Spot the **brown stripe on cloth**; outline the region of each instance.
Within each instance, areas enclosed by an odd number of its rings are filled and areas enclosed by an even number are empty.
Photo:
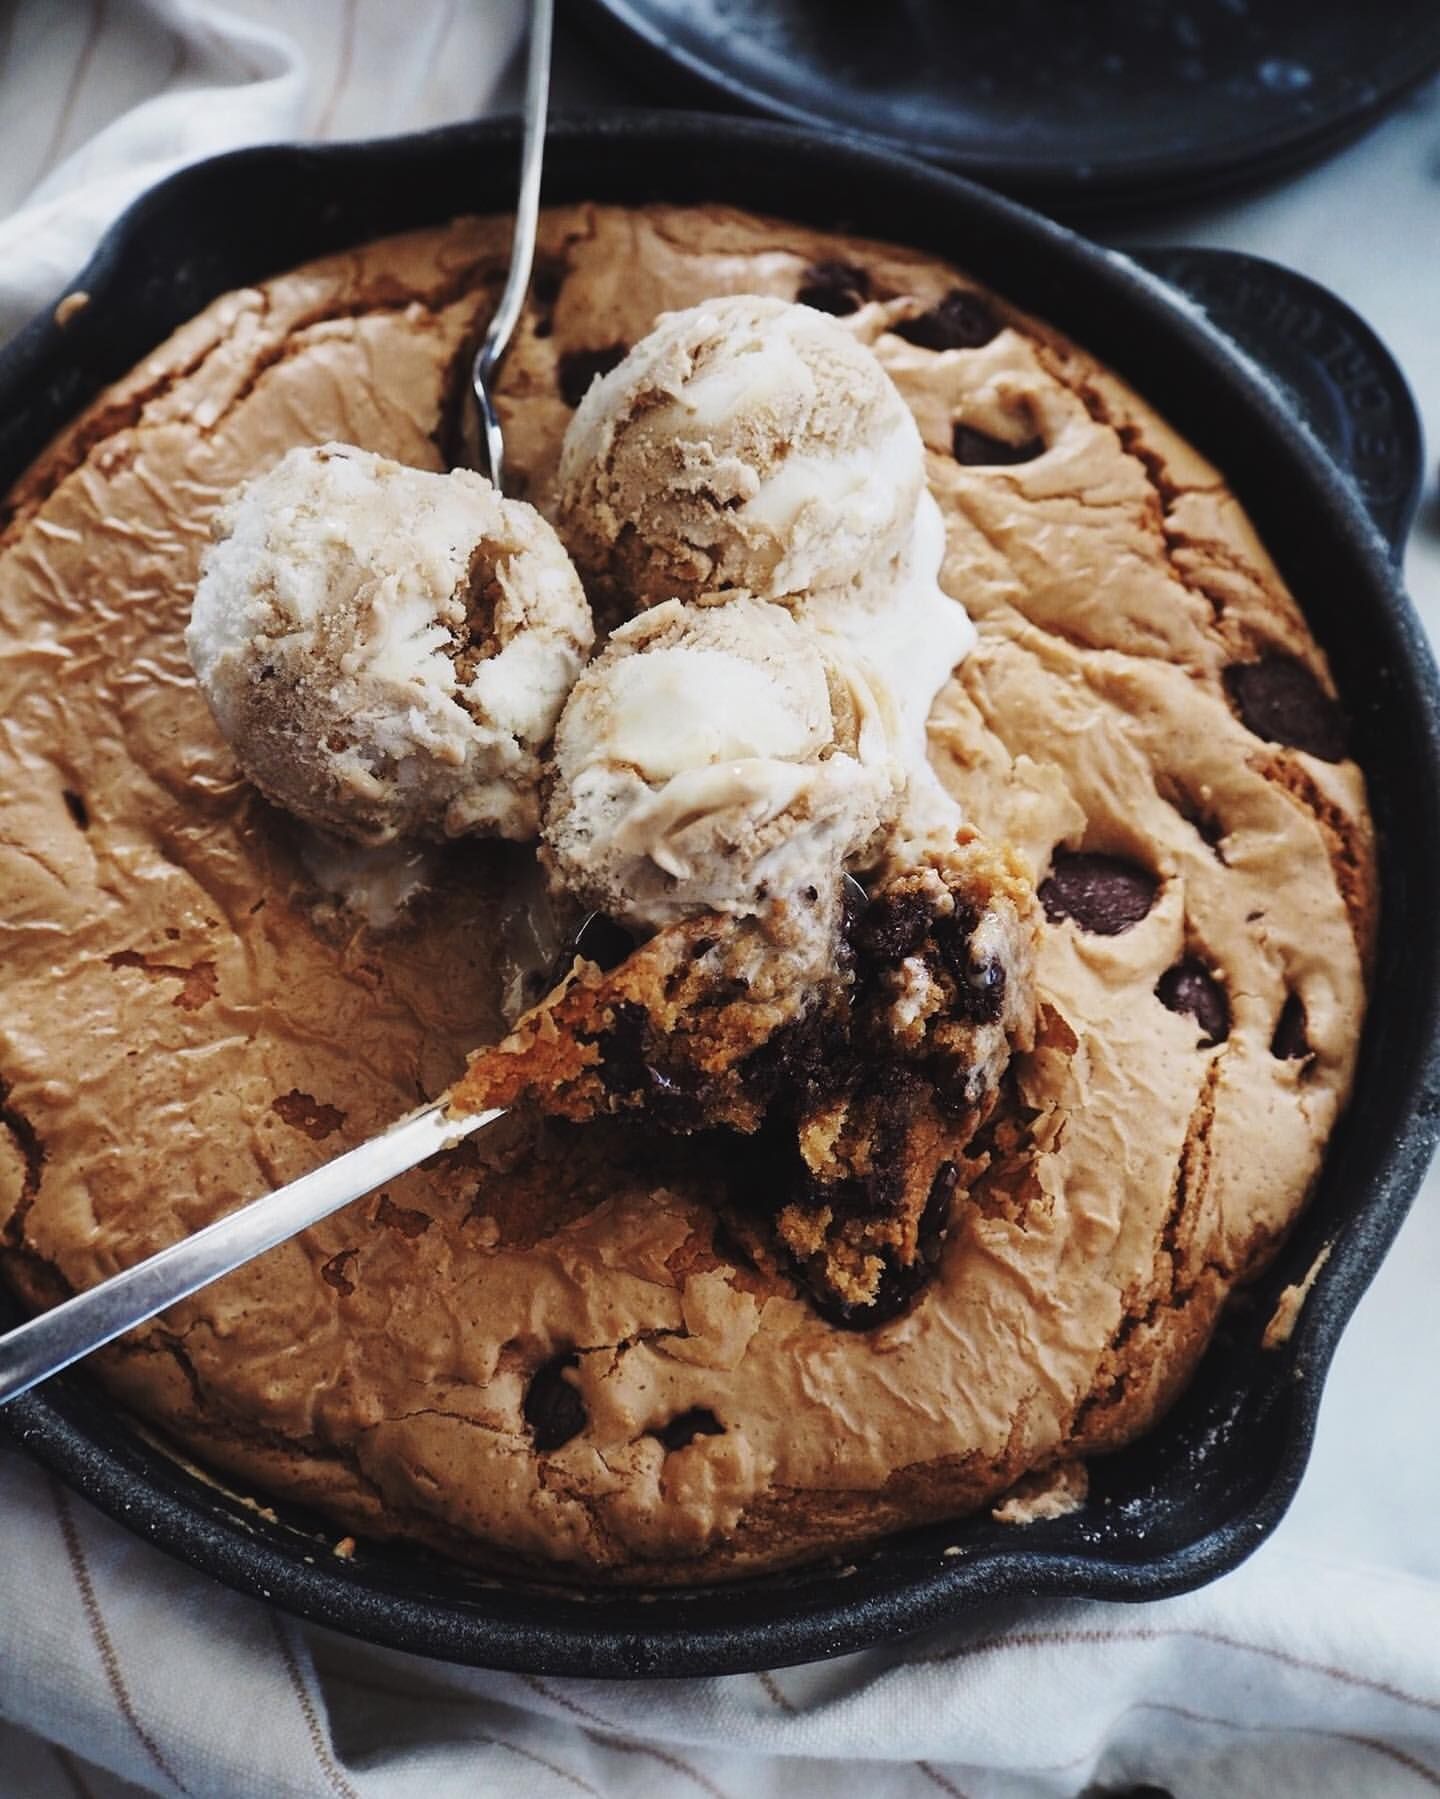
[[[90,1630],[115,1704],[155,1767],[177,1791],[188,1795],[189,1791],[174,1770],[155,1740],[140,1721],[126,1683],[117,1650],[101,1610],[68,1495],[53,1477],[49,1481],[57,1522]]]
[[[544,1768],[587,1794],[595,1795],[595,1799],[604,1799],[599,1790],[577,1775],[542,1756],[515,1743],[490,1735],[483,1735],[481,1740],[507,1751],[531,1763]]]
[[[301,1672],[298,1660],[278,1615],[271,1610],[268,1615],[290,1683],[298,1701],[316,1760],[332,1790],[343,1799],[362,1799],[357,1790],[350,1784],[334,1761],[320,1724],[319,1717]]]
[[[799,1714],[799,1710],[782,1691],[773,1674],[767,1671],[759,1671],[756,1677],[768,1696],[777,1708],[794,1717]]]
[[[553,1774],[579,1788],[583,1794],[595,1794],[597,1799],[606,1799],[597,1786],[590,1786],[589,1781],[581,1781],[581,1777],[562,1767],[558,1761],[548,1761],[542,1756],[537,1756],[534,1749],[522,1749],[519,1743],[508,1743],[503,1736],[492,1736],[486,1732],[479,1732],[479,1739],[484,1743],[493,1743],[496,1749],[508,1749],[512,1756],[520,1756],[521,1761],[533,1761],[536,1768],[549,1768]]]
[[[931,1780],[934,1785],[953,1799],[967,1799],[962,1790],[926,1761],[915,1761],[914,1766]]]
[[[722,1790],[705,1775],[679,1757],[667,1751],[621,1737],[608,1735],[598,1740],[605,1746],[627,1753],[645,1756],[657,1761],[688,1778],[714,1799],[728,1799]],[[556,1691],[537,1676],[520,1674],[519,1679],[540,1696],[581,1718],[597,1723],[608,1733],[617,1728],[607,1719]]]
[[[1109,1644],[1181,1640],[1200,1641],[1257,1654],[1294,1669],[1310,1672],[1432,1712],[1440,1712],[1440,1699],[1422,1696],[1388,1683],[1281,1649],[1205,1628],[1203,1627],[1132,1627],[1109,1630],[1083,1629],[1032,1632],[988,1638],[930,1655],[905,1658],[898,1665],[911,1667],[948,1665],[957,1661],[995,1655],[1010,1649],[1059,1646],[1101,1646]]]

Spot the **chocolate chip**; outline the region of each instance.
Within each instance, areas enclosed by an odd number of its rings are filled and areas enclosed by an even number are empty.
[[[835,1090],[848,1081],[852,1059],[850,1038],[851,1018],[848,1005],[837,996],[812,1005],[798,1017],[776,1029],[741,1065],[746,1093],[764,1105],[783,1095],[796,1103]]]
[[[1020,443],[1011,443],[958,421],[953,428],[952,439],[953,453],[957,462],[965,466],[1013,466],[1036,459],[1047,449],[1043,438],[1035,435]]]
[[[856,948],[863,954],[884,961],[897,963],[918,950],[925,940],[935,915],[934,903],[921,893],[903,892],[895,894],[882,894],[873,900],[852,926],[852,937]]]
[[[350,1296],[355,1290],[355,1283],[349,1276],[350,1265],[358,1256],[358,1248],[348,1248],[339,1252],[323,1264],[320,1271],[323,1279],[343,1296]]]
[[[668,1451],[676,1451],[686,1447],[699,1436],[724,1434],[724,1427],[712,1411],[706,1408],[695,1407],[681,1413],[653,1433]]]
[[[1224,684],[1232,705],[1246,727],[1262,739],[1291,746],[1333,763],[1342,760],[1346,752],[1346,722],[1338,704],[1327,695],[1312,672],[1293,657],[1276,652],[1251,663],[1233,664],[1224,671]]]
[[[925,949],[933,966],[944,966],[955,988],[951,1009],[956,1017],[975,1024],[994,1022],[1003,1009],[1007,978],[1004,966],[992,957],[976,962],[971,941],[981,918],[976,908],[958,902],[949,914],[938,913],[932,900],[920,893],[906,892],[892,895],[881,894],[871,901],[865,913],[851,925],[850,936],[855,948],[864,958],[892,967]]]
[[[1199,959],[1187,958],[1169,969],[1161,976],[1155,991],[1162,1004],[1174,1013],[1191,1016],[1205,1033],[1201,1046],[1208,1048],[1228,1038],[1230,1023],[1228,999],[1224,988]]]
[[[796,302],[836,316],[850,315],[869,299],[871,290],[868,272],[862,268],[836,260],[826,260],[815,264],[806,270],[796,294]]]
[[[935,919],[932,932],[940,958],[954,985],[951,1009],[955,1017],[974,1024],[992,1023],[998,1020],[1003,1009],[1007,980],[1005,966],[993,957],[976,961],[972,940],[981,916],[974,907],[957,903],[952,913]]]
[[[596,1072],[607,1094],[624,1110],[643,1106],[648,1122],[657,1129],[689,1133],[703,1126],[706,1112],[705,1078],[703,1071],[687,1064],[682,1057],[670,1058],[667,1040],[653,1031],[645,1007],[633,1001],[617,1001],[612,1007],[608,1025],[591,1039],[600,1049],[600,1062]]]
[[[998,1022],[1003,1011],[1007,985],[1007,972],[1000,960],[991,958],[976,964],[972,963],[958,984],[953,1009],[958,1016],[973,1024],[988,1024]]]
[[[1050,923],[1069,918],[1088,931],[1103,935],[1116,935],[1143,920],[1155,902],[1159,884],[1155,877],[1134,863],[1107,854],[1056,852],[1051,874],[1037,890]]]
[[[373,1219],[376,1223],[395,1230],[408,1239],[414,1239],[429,1229],[433,1221],[430,1215],[419,1209],[402,1207],[395,1204],[386,1193],[381,1193]]]
[[[617,1001],[611,1009],[610,1025],[596,1039],[601,1051],[601,1062],[597,1072],[608,1093],[623,1095],[641,1092],[648,1086],[646,1055],[648,1013],[637,1001]]]
[[[625,343],[615,343],[603,348],[590,350],[576,350],[565,353],[559,359],[557,373],[559,391],[566,404],[572,408],[578,407],[594,379],[617,366],[629,351]]]
[[[82,831],[88,830],[90,823],[89,811],[85,801],[79,793],[70,789],[65,789],[62,794],[63,801],[75,825]]]
[[[314,1096],[293,1088],[287,1093],[276,1097],[271,1103],[271,1111],[289,1126],[316,1141],[321,1141],[344,1126],[346,1116],[344,1112],[332,1106],[318,1102]]]
[[[915,318],[899,321],[890,327],[893,332],[912,344],[935,351],[981,347],[990,342],[1002,327],[991,306],[982,296],[970,290],[954,289],[935,308]]]
[[[581,1394],[564,1376],[564,1371],[578,1366],[578,1355],[570,1352],[557,1355],[541,1365],[532,1377],[524,1398],[522,1410],[537,1452],[548,1453],[561,1447],[586,1429],[588,1416]]]
[[[1309,1057],[1312,1052],[1307,1035],[1307,1019],[1304,1005],[1298,994],[1290,993],[1283,1005],[1271,1043],[1271,1055],[1280,1060],[1301,1060]]]
[[[881,1062],[852,1084],[848,1110],[851,1118],[868,1120],[865,1132],[869,1139],[865,1171],[839,1179],[818,1179],[806,1168],[801,1178],[795,1202],[813,1213],[830,1212],[835,1219],[882,1220],[896,1216],[905,1203],[906,1174],[914,1116],[925,1102],[931,1084],[911,1066]]]
[[[553,332],[555,306],[568,272],[567,264],[562,257],[542,255],[536,256],[531,279],[531,297],[534,308],[534,333],[537,338],[548,338]]]
[[[567,266],[563,258],[554,256],[536,255],[531,282],[531,292],[534,299],[541,307],[550,308],[555,304],[567,273]]]

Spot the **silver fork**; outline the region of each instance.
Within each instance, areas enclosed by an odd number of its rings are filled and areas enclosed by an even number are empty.
[[[520,181],[507,280],[472,368],[472,384],[479,411],[485,471],[496,488],[503,491],[504,458],[502,430],[492,391],[530,286],[535,245],[548,103],[553,25],[553,0],[531,0]]]

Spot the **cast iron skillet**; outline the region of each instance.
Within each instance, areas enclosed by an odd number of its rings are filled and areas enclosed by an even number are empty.
[[[461,1662],[539,1672],[615,1677],[733,1672],[832,1656],[960,1615],[981,1599],[1022,1594],[1147,1599],[1195,1586],[1235,1566],[1277,1523],[1298,1486],[1314,1428],[1322,1377],[1342,1328],[1404,1216],[1440,1130],[1437,1018],[1440,888],[1440,686],[1387,545],[1346,477],[1297,418],[1296,407],[1152,274],[964,181],[852,142],[703,116],[614,114],[556,125],[545,178],[548,199],[728,201],[903,241],[952,258],[1021,304],[1052,319],[1125,375],[1226,471],[1307,610],[1341,683],[1380,829],[1385,918],[1374,996],[1353,1105],[1333,1144],[1319,1191],[1273,1270],[1228,1316],[1191,1387],[1161,1425],[1129,1450],[1093,1463],[1091,1500],[1077,1515],[1016,1530],[980,1518],[908,1533],[849,1563],[695,1591],[587,1594],[473,1576],[422,1552],[366,1546],[343,1564],[317,1521],[283,1508],[275,1523],[189,1472],[139,1433],[82,1374],[62,1380],[0,1414],[6,1426],[61,1478],[128,1527],[233,1586],[374,1642]],[[260,148],[219,158],[179,174],[141,199],[117,224],[77,283],[92,299],[63,331],[41,317],[0,358],[0,488],[104,380],[117,376],[220,291],[369,236],[512,202],[516,131],[503,121],[354,146]],[[1398,545],[1408,523],[1419,456],[1412,410],[1374,338],[1317,288],[1281,316],[1263,302],[1266,264],[1227,265],[1201,255],[1199,273],[1257,343],[1281,325],[1295,377],[1307,339],[1326,351],[1308,404],[1339,450],[1355,396],[1370,396],[1367,479]],[[1288,1345],[1262,1353],[1258,1339],[1281,1285],[1301,1278],[1324,1243],[1333,1246]]]

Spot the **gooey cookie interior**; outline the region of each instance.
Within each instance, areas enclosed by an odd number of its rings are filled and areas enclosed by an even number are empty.
[[[536,293],[504,373],[507,450],[528,499],[551,511],[565,426],[591,380],[669,312],[724,293],[774,294],[834,312],[877,354],[916,417],[947,539],[941,584],[969,607],[980,639],[929,717],[930,760],[980,834],[1012,850],[1040,893],[1039,1028],[965,1157],[963,1193],[926,1219],[921,1283],[887,1321],[856,1331],[798,1275],[813,1218],[801,1208],[774,1242],[746,1211],[755,1169],[603,1105],[577,1123],[524,1112],[189,1301],[100,1359],[114,1392],[208,1464],[263,1491],[314,1503],[345,1528],[418,1540],[470,1559],[616,1579],[698,1579],[782,1565],[984,1503],[1026,1475],[1126,1441],[1156,1416],[1194,1367],[1227,1292],[1261,1265],[1305,1201],[1351,1078],[1376,901],[1369,815],[1322,656],[1225,482],[1122,384],[1053,332],[924,256],[714,208],[578,208],[544,216]],[[222,298],[86,411],[11,494],[0,549],[0,867],[3,871],[0,1186],[6,1275],[36,1305],[93,1282],[378,1129],[461,1074],[468,1051],[504,1035],[496,921],[526,877],[528,850],[471,842],[357,872],[325,858],[241,779],[191,680],[182,639],[210,517],[230,489],[298,445],[345,441],[420,469],[447,466],[467,344],[500,283],[510,227],[502,218],[389,240]]]

